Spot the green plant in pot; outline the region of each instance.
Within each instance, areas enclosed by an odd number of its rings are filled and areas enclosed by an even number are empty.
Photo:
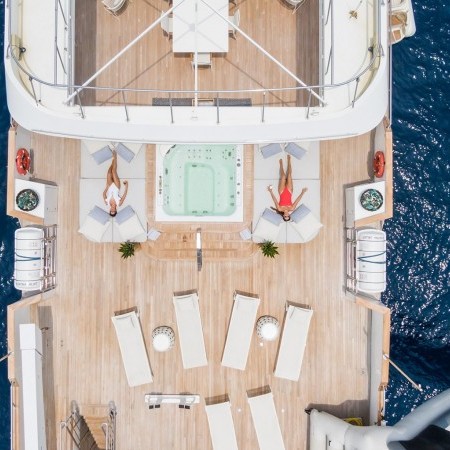
[[[270,258],[275,258],[275,256],[279,254],[278,249],[274,242],[265,240],[264,242],[258,244],[264,256]]]
[[[132,242],[127,241],[121,244],[118,250],[121,254],[121,257],[124,259],[130,258],[130,257],[134,256],[136,251],[140,248],[140,243]]]

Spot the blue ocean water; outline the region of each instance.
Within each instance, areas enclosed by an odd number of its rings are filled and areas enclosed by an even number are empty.
[[[6,102],[5,79],[3,64],[3,57],[1,57],[0,70],[0,358],[7,353],[6,328],[6,308],[8,304],[20,298],[20,292],[16,290],[13,285],[14,231],[19,226],[18,222],[5,214],[6,208],[7,136],[10,118]],[[9,382],[7,376],[7,362],[3,361],[0,365],[0,450],[6,450],[10,448],[10,407]],[[3,37],[4,31],[4,2],[0,0],[0,36]],[[0,38],[0,54],[3,55],[3,39]]]
[[[417,383],[422,385],[423,393],[414,389],[395,369],[391,369],[387,398],[386,419],[392,425],[425,400],[450,387],[450,64],[450,2],[446,0],[430,0],[413,4],[417,29],[416,35],[393,46],[393,113],[394,155],[394,217],[384,224],[388,239],[388,289],[381,300],[392,309],[391,358]]]
[[[449,73],[450,49],[450,0],[429,0],[421,4],[414,4],[417,34],[394,46],[393,126],[395,145],[394,199],[395,203],[395,217],[385,223],[384,229],[388,234],[388,290],[383,296],[383,302],[392,308],[391,358],[425,389],[421,394],[392,368],[388,392],[386,418],[392,425],[426,399],[445,389],[450,387],[450,139],[450,77]],[[9,121],[4,84],[3,62],[0,62],[0,356],[6,354],[6,305],[20,296],[13,286],[13,234],[19,223],[5,215],[6,197],[7,132]],[[7,450],[10,445],[9,427],[10,415],[9,387],[5,361],[0,366],[0,450]],[[0,1],[0,32],[3,37],[4,2]]]

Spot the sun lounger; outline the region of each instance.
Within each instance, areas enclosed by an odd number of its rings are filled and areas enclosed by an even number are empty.
[[[236,450],[238,449],[233,421],[231,413],[229,401],[205,406],[213,448],[215,450]]]
[[[245,370],[248,354],[255,323],[257,311],[260,301],[258,297],[253,297],[235,293],[234,298],[234,303],[222,359],[222,365],[225,366],[242,370]]]
[[[253,422],[257,437],[260,450],[281,450],[285,449],[280,427],[274,403],[272,392],[248,398]]]
[[[201,320],[198,301],[198,296],[196,292],[192,292],[185,295],[174,295],[173,302],[175,309],[180,344],[183,366],[185,369],[203,366],[207,365],[207,361]]]
[[[288,305],[286,313],[276,365],[274,373],[277,377],[283,378],[294,381],[298,381],[300,374],[304,352],[306,345],[307,338],[310,321],[313,313],[312,309],[306,309],[291,305]]]
[[[130,312],[112,317],[112,321],[115,329],[129,386],[132,387],[152,382],[153,380],[148,357],[138,316],[135,311]]]

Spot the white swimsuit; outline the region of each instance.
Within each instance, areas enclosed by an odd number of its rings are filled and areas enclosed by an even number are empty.
[[[121,197],[119,193],[119,188],[114,184],[116,183],[112,183],[108,188],[106,195],[106,202],[109,206],[112,198],[115,200],[116,206],[119,206],[119,203],[121,199]]]

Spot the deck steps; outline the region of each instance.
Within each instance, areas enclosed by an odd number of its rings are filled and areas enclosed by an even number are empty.
[[[258,249],[257,245],[250,241],[246,241],[242,240],[238,232],[234,233],[230,232],[223,233],[219,232],[206,232],[202,230],[201,234],[202,240],[203,260],[221,260],[233,258],[240,259],[244,259],[252,257]],[[163,260],[170,259],[196,260],[196,232],[188,229],[184,232],[162,234],[158,240],[154,241],[150,241],[144,245],[145,251],[148,255],[154,258]]]
[[[96,444],[98,449],[102,450],[106,449],[106,438],[105,433],[102,428],[102,424],[106,423],[106,417],[100,417],[84,416],[84,419]]]
[[[108,405],[92,404],[79,406],[82,419],[86,425],[92,438],[95,443],[94,449],[105,450],[107,449],[106,434],[106,428],[105,424],[108,424],[109,420],[109,413],[110,413]]]

